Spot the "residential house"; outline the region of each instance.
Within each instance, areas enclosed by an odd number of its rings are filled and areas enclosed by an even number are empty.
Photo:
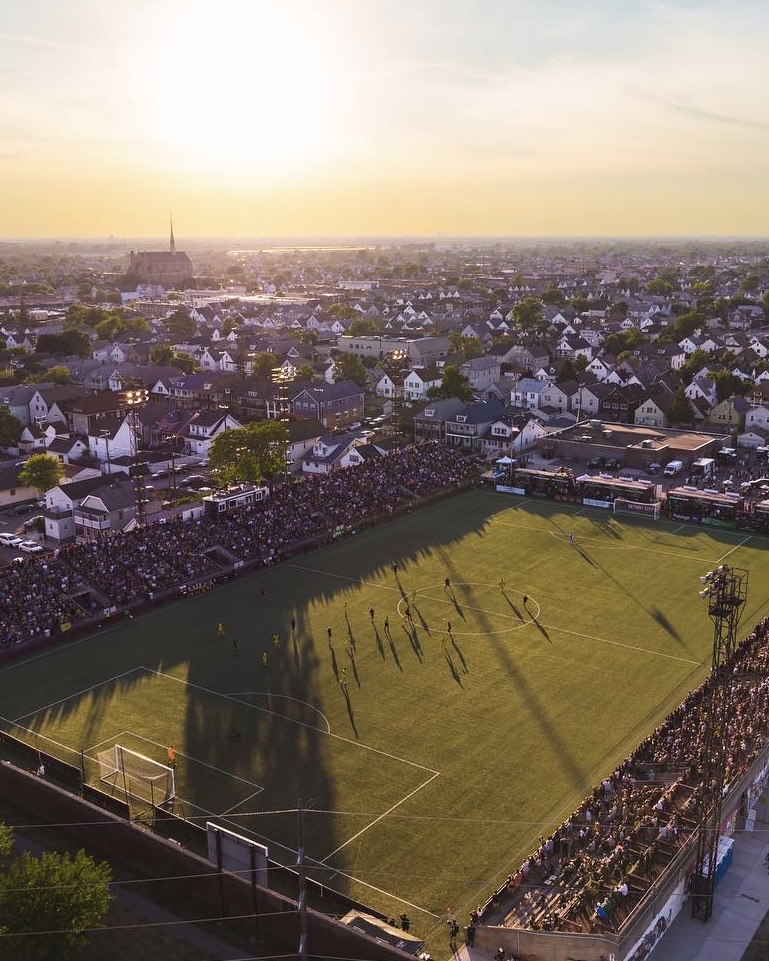
[[[403,383],[403,397],[406,402],[425,401],[429,388],[441,386],[443,378],[442,374],[436,366],[428,368],[414,368],[407,375]]]
[[[307,451],[301,461],[303,473],[312,474],[327,474],[363,463],[365,456],[360,449],[363,443],[358,435],[353,432],[340,435],[323,435],[316,441],[311,450]]]
[[[744,428],[746,416],[750,406],[746,398],[740,395],[732,395],[714,406],[710,411],[708,417],[708,422],[713,428],[727,432],[740,431]]]
[[[500,402],[481,402],[467,404],[448,421],[445,426],[445,443],[449,446],[457,447],[469,452],[480,452],[482,448],[482,439],[493,422],[501,419],[505,412],[505,406]]]
[[[465,403],[457,398],[447,398],[429,402],[422,411],[415,414],[413,420],[414,433],[416,441],[435,441],[441,443],[446,443],[446,425],[454,420],[455,416],[464,409]]]
[[[222,431],[240,429],[243,425],[228,411],[208,411],[202,410],[195,419],[191,418],[183,430],[181,435],[187,448],[191,454],[207,459],[212,442]]]
[[[74,510],[86,495],[104,486],[105,482],[103,477],[99,476],[76,481],[62,482],[46,492],[44,497],[45,503],[44,513],[46,538],[59,543],[74,542],[76,534]]]
[[[460,373],[467,377],[471,389],[475,392],[482,391],[499,380],[501,372],[500,362],[496,357],[485,356],[464,361],[460,366]]]
[[[119,531],[129,529],[135,525],[136,508],[135,493],[131,481],[118,482],[102,483],[102,486],[85,495],[73,512],[76,538],[88,539],[99,536],[110,530]]]
[[[321,422],[327,430],[339,428],[364,419],[364,389],[352,381],[342,381],[334,384],[313,384],[303,388],[290,398],[292,416],[298,419],[315,419]]]

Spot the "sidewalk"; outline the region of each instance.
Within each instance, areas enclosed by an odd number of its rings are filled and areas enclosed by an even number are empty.
[[[661,940],[647,957],[652,961],[740,961],[744,953],[769,909],[769,872],[765,864],[765,857],[769,848],[769,838],[764,830],[736,835],[732,863],[716,888],[712,916],[706,924],[691,918],[688,900]],[[456,961],[490,961],[496,952],[477,947],[469,949],[463,944],[454,955]]]

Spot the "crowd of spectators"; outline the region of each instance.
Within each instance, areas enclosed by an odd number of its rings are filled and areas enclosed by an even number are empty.
[[[459,452],[431,442],[395,451],[386,457],[328,475],[311,476],[276,487],[267,500],[253,506],[188,521],[176,519],[123,532],[108,533],[97,540],[77,544],[0,568],[0,645],[7,647],[61,631],[100,610],[121,609],[171,590],[188,593],[195,585],[232,570],[234,562],[269,563],[288,555],[304,543],[326,541],[339,532],[379,517],[386,517],[418,499],[461,483],[476,470]]]
[[[714,742],[724,749],[726,791],[766,748],[769,731],[769,619],[765,620],[741,643],[717,676],[712,675],[677,708],[618,768],[595,789],[549,839],[541,838],[538,848],[475,915],[483,922],[533,929],[590,933],[615,932],[695,832],[703,814],[703,772],[707,770],[707,747]]]

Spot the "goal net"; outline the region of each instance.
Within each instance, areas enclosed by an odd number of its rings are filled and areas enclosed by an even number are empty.
[[[613,503],[613,510],[614,514],[626,513],[641,514],[651,517],[655,520],[659,519],[660,514],[661,502],[643,503],[630,500],[623,498],[616,498]]]
[[[175,783],[174,772],[172,768],[116,744],[108,750],[98,752],[97,756],[100,772],[100,780],[122,791],[130,798],[148,802],[156,806],[167,805],[175,796]]]

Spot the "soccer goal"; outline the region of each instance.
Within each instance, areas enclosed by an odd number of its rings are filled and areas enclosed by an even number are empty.
[[[116,743],[110,750],[98,752],[97,756],[100,772],[100,780],[125,793],[128,798],[146,802],[158,807],[168,805],[175,796],[175,779],[173,769]]]
[[[658,520],[660,515],[661,502],[657,501],[650,503],[645,503],[633,501],[625,498],[616,498],[613,503],[613,510],[614,514],[628,513],[641,514],[651,517],[655,520]]]

